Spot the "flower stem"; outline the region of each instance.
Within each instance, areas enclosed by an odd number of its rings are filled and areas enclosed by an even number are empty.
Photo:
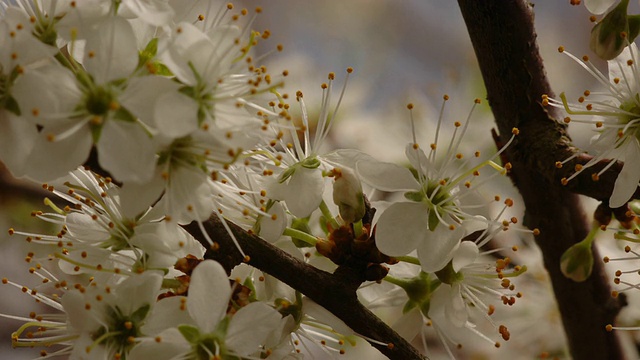
[[[416,265],[421,265],[421,264],[418,258],[410,256],[396,256],[394,258],[400,261],[401,261]]]
[[[322,200],[319,207],[328,224],[330,224],[333,229],[336,229],[340,227],[340,226],[335,219],[332,214],[324,200]]]
[[[306,243],[312,246],[315,246],[318,240],[316,237],[305,232],[295,229],[288,227],[284,230],[283,235],[288,236],[290,236]]]

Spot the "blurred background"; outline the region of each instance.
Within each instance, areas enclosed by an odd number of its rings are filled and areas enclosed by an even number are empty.
[[[266,52],[279,44],[284,44],[284,51],[269,54],[264,61],[272,73],[289,70],[285,91],[291,94],[300,89],[310,110],[319,106],[321,97],[320,84],[326,81],[328,72],[336,72],[336,91],[342,86],[348,66],[354,68],[327,147],[357,148],[385,161],[404,161],[404,145],[411,140],[410,117],[405,105],[410,102],[414,104],[418,141],[427,144],[432,141],[434,125],[438,118],[444,93],[450,95],[444,117],[449,123],[466,120],[475,98],[485,99],[486,94],[464,23],[455,1],[332,0],[314,1],[270,0],[235,3],[250,9],[260,6],[264,9],[253,24],[256,30],[270,29],[272,36],[261,44],[257,51]],[[517,327],[511,328],[512,340],[497,352],[483,344],[463,349],[459,358],[480,359],[501,358],[522,359],[563,356],[563,336],[559,318],[537,253],[534,248],[522,255],[529,268]],[[533,1],[539,46],[552,87],[556,93],[565,92],[576,96],[586,89],[597,89],[595,80],[573,61],[556,51],[560,44],[575,55],[589,54],[590,15],[583,6],[573,6],[567,1]],[[40,185],[28,186],[14,179],[0,166],[0,229],[31,230],[42,224],[29,216],[32,210],[44,209]],[[23,260],[28,250],[26,244],[4,231],[0,237],[1,256],[0,275],[19,283],[30,284],[35,280],[28,276],[28,266]],[[493,119],[485,100],[474,112],[467,148],[495,152],[490,132]],[[16,289],[5,286],[0,292],[0,313],[24,316],[35,309],[33,301]],[[25,359],[37,357],[39,351],[11,350],[10,335],[18,324],[0,317],[0,358]],[[569,129],[577,146],[588,146],[589,129]],[[497,185],[502,195],[518,198],[507,180]],[[606,73],[606,62],[595,63]]]

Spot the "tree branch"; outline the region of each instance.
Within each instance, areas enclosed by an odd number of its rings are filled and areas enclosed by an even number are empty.
[[[249,264],[277,278],[307,296],[342,320],[356,333],[389,345],[385,346],[371,342],[372,346],[391,359],[405,360],[414,359],[425,359],[418,351],[399,335],[358,301],[352,281],[344,281],[342,277],[318,269],[295,258],[258,237],[248,233],[233,223],[228,222],[238,242],[245,253],[250,257]],[[243,262],[243,257],[237,249],[220,220],[214,216],[204,223],[204,228],[210,237],[220,245],[216,251],[208,250],[204,257],[220,262],[229,271],[235,266]],[[210,247],[200,229],[196,222],[183,227],[207,248]]]
[[[517,127],[521,133],[507,151],[506,155],[513,166],[511,177],[523,197],[526,208],[525,225],[541,230],[537,242],[543,253],[545,266],[550,276],[567,335],[573,359],[620,359],[624,357],[615,332],[607,333],[604,326],[613,322],[621,306],[611,295],[603,265],[594,249],[595,262],[592,276],[585,282],[577,283],[564,277],[560,270],[560,257],[567,248],[583,239],[588,232],[588,226],[577,196],[570,189],[602,199],[608,198],[607,189],[597,191],[586,188],[596,188],[590,174],[584,174],[568,188],[561,185],[562,172],[555,168],[555,162],[569,157],[574,151],[563,125],[556,121],[553,108],[545,108],[540,104],[543,93],[553,97],[537,47],[531,10],[527,2],[520,0],[458,0],[479,64],[487,90],[487,97],[501,134],[510,134],[513,127]],[[589,176],[589,186],[584,186],[584,176]],[[606,177],[601,184],[607,184],[610,179]]]

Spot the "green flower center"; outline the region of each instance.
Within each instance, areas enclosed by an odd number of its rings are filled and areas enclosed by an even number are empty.
[[[429,230],[434,231],[437,226],[440,222],[440,218],[444,216],[446,208],[454,205],[451,193],[446,185],[442,185],[439,181],[428,180],[423,186],[420,191],[415,191],[407,192],[403,195],[409,200],[417,202],[422,202],[428,205],[429,209],[428,222]]]
[[[441,283],[438,279],[430,279],[430,275],[424,272],[420,272],[416,277],[406,280],[401,280],[395,285],[399,285],[406,293],[409,298],[403,309],[404,314],[417,306],[425,317],[428,317],[431,297],[433,293]]]
[[[87,350],[90,351],[91,348],[97,345],[101,345],[107,348],[116,349],[116,353],[120,355],[122,360],[126,359],[126,353],[135,343],[135,338],[141,336],[140,328],[150,309],[150,305],[146,304],[138,309],[129,316],[124,315],[118,307],[108,309],[108,316],[111,321],[106,327],[103,327],[92,335],[94,342]]]

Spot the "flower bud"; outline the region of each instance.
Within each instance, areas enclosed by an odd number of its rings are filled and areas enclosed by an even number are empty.
[[[361,184],[359,179],[351,169],[343,168],[335,168],[333,171],[335,179],[333,186],[333,201],[339,208],[340,215],[345,222],[349,223],[353,223],[361,220],[365,213],[365,203]]]
[[[561,258],[561,262],[560,264],[561,270],[565,277],[569,278],[577,282],[584,282],[591,274],[594,261],[591,247],[592,243],[591,239],[588,238],[572,246],[565,251]]]

